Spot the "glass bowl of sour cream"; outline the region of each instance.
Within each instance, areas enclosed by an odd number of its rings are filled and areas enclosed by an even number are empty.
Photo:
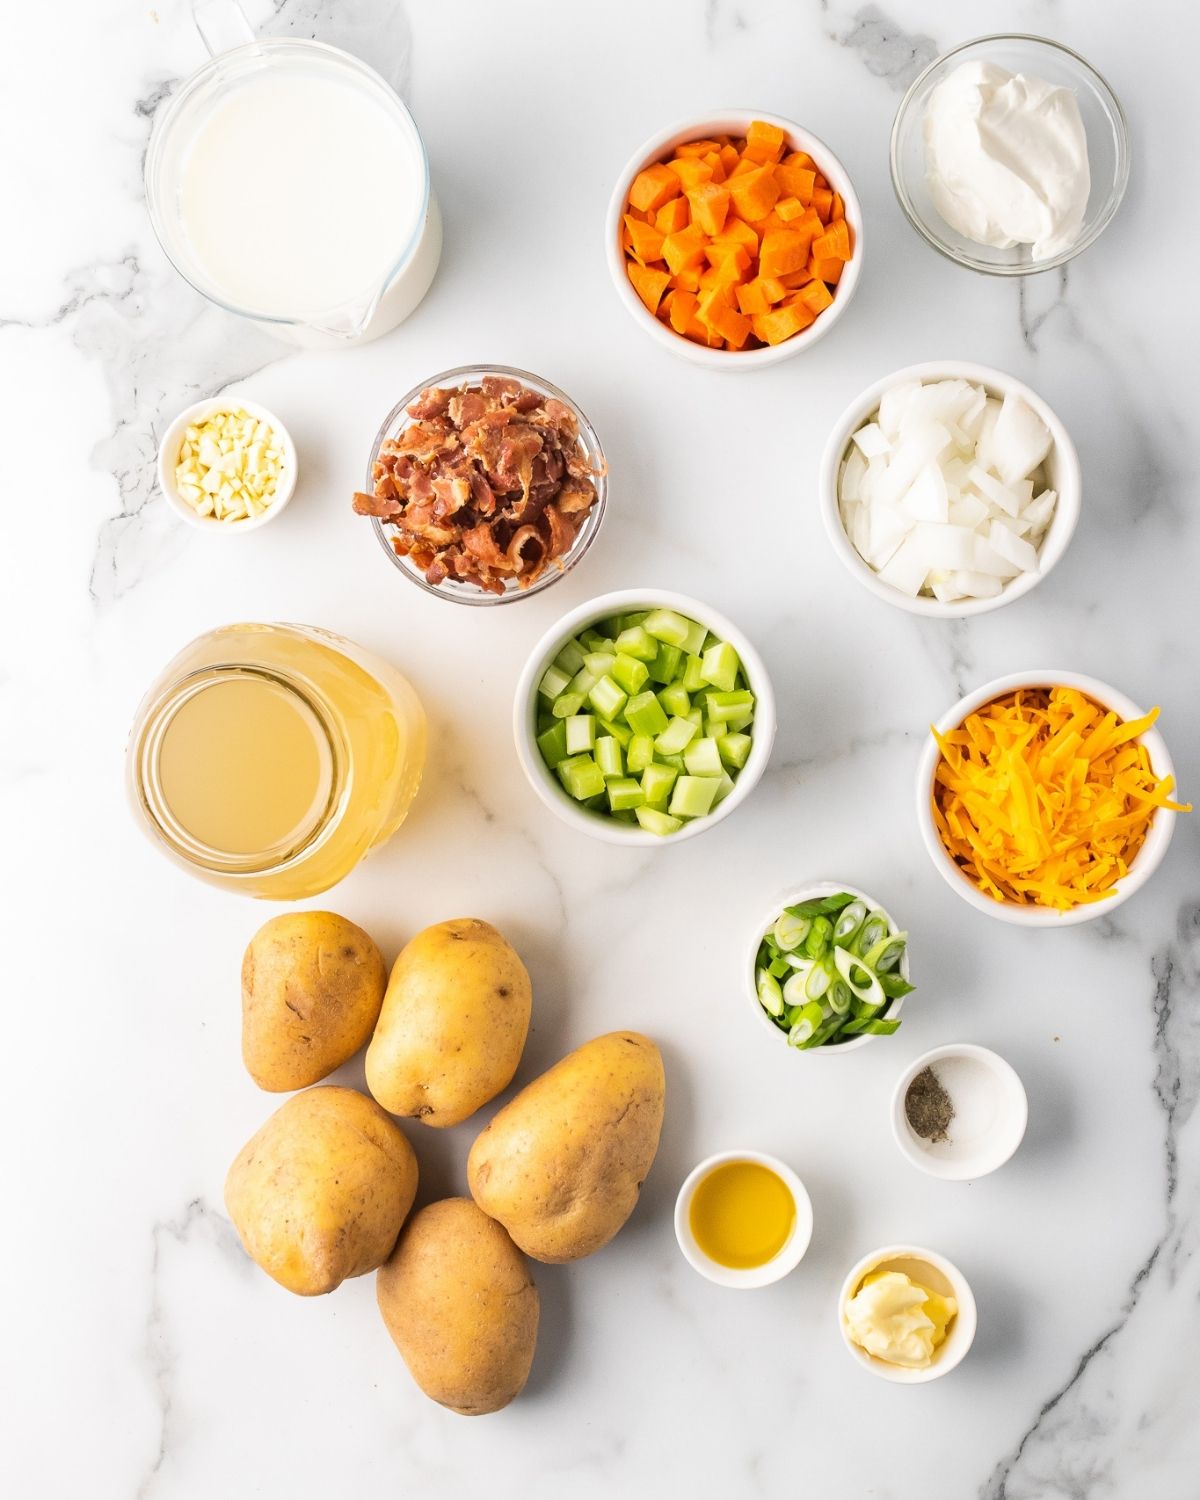
[[[1112,219],[1124,196],[1130,169],[1128,127],[1121,105],[1106,80],[1073,50],[1046,38],[1017,34],[985,36],[965,43],[938,58],[915,79],[898,109],[891,136],[891,174],[898,201],[911,224],[934,249],[959,264],[986,274],[1025,276],[1062,266],[1094,241]]]

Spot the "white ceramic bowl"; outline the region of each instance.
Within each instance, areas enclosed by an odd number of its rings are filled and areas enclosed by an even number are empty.
[[[745,990],[761,1025],[776,1039],[777,1044],[805,1057],[843,1055],[880,1039],[871,1033],[858,1035],[841,1042],[803,1050],[788,1047],[787,1034],[774,1024],[758,999],[755,980],[757,954],[764,935],[769,931],[785,907],[798,904],[803,901],[844,892],[851,894],[866,902],[869,908],[882,910],[888,918],[893,933],[900,930],[889,912],[865,892],[849,884],[825,881],[811,884],[783,894],[764,915],[754,929],[744,970],[746,983]],[[897,1019],[902,1008],[904,996],[891,1001],[882,1014],[882,1019]],[[909,953],[907,944],[901,957],[899,974],[906,980],[910,980]]]
[[[976,1180],[1008,1162],[1022,1141],[1028,1120],[1027,1095],[1012,1065],[996,1053],[978,1045],[963,1043],[939,1046],[917,1058],[899,1078],[892,1097],[891,1120],[893,1135],[902,1154],[914,1165],[931,1176],[954,1181]],[[906,1115],[906,1095],[914,1078],[931,1066],[953,1102],[955,1114],[944,1142],[924,1140],[911,1128]]]
[[[606,842],[641,847],[665,847],[705,832],[731,814],[746,799],[765,771],[775,736],[776,716],[774,693],[761,657],[747,638],[731,621],[704,603],[684,595],[649,587],[611,592],[583,603],[558,621],[535,646],[518,680],[514,703],[514,736],[518,757],[530,785],[543,803],[565,823]],[[663,606],[705,624],[708,629],[734,646],[756,701],[751,752],[729,795],[707,816],[686,821],[678,831],[665,837],[582,808],[565,792],[554,773],[547,767],[536,744],[537,687],[545,670],[566,641],[593,623],[612,615]]]
[[[1053,928],[1075,925],[1108,915],[1145,883],[1164,857],[1172,836],[1176,814],[1165,807],[1156,810],[1145,840],[1127,874],[1105,899],[1065,911],[998,901],[983,893],[957,866],[944,847],[932,817],[934,777],[941,753],[931,733],[920,757],[916,782],[916,812],[922,840],[936,868],[950,886],[973,907],[1000,921],[1028,927]],[[1063,686],[1077,689],[1126,721],[1140,718],[1144,711],[1122,693],[1095,678],[1073,672],[1046,669],[1013,673],[993,680],[965,696],[936,722],[939,733],[945,734],[959,727],[968,715],[995,698],[1021,687]],[[1147,748],[1153,770],[1159,778],[1174,777],[1174,766],[1162,736],[1153,726],[1138,738]]]
[[[838,1297],[837,1318],[843,1342],[854,1359],[872,1374],[894,1383],[919,1384],[937,1379],[953,1370],[967,1354],[975,1337],[977,1322],[976,1304],[969,1283],[954,1264],[934,1251],[912,1245],[894,1244],[879,1249],[862,1258],[846,1277]],[[954,1295],[959,1309],[949,1325],[946,1338],[934,1352],[931,1365],[922,1369],[894,1365],[870,1355],[850,1338],[844,1318],[844,1309],[868,1274],[880,1269],[895,1269],[906,1273],[915,1281],[942,1295]]]
[[[767,112],[725,108],[697,118],[679,121],[647,140],[630,158],[619,175],[608,208],[605,227],[605,255],[618,296],[638,325],[656,342],[677,355],[709,368],[733,371],[752,371],[788,359],[811,347],[833,327],[851,301],[859,279],[864,250],[862,209],[852,183],[843,165],[822,140],[794,122]],[[786,133],[791,149],[806,151],[845,204],[845,216],[853,235],[853,253],[838,284],[833,303],[806,329],[777,345],[741,351],[711,349],[678,335],[649,312],[629,281],[620,237],[630,186],[638,172],[671,155],[679,145],[717,134],[744,136],[750,123],[756,120],[779,127]]]
[[[772,1284],[790,1273],[804,1256],[810,1242],[813,1226],[812,1204],[806,1189],[795,1172],[775,1156],[752,1150],[722,1152],[705,1159],[686,1178],[677,1197],[674,1215],[675,1234],[682,1253],[692,1267],[715,1284],[736,1289],[754,1289]],[[762,1266],[746,1269],[726,1267],[708,1257],[699,1247],[690,1228],[690,1207],[697,1185],[716,1168],[728,1162],[754,1162],[767,1168],[780,1178],[792,1194],[796,1211],[795,1222],[790,1236],[778,1253]]]
[[[276,518],[290,501],[296,486],[298,463],[295,446],[284,424],[269,410],[250,400],[237,396],[221,396],[206,399],[187,407],[170,423],[160,443],[157,458],[157,475],[160,489],[172,510],[190,525],[213,534],[240,535],[261,528]],[[175,470],[186,429],[218,413],[241,409],[257,420],[267,422],[279,437],[284,456],[282,470],[273,501],[259,517],[226,522],[198,514],[180,495],[175,477]]]
[[[860,583],[885,602],[915,614],[944,618],[957,618],[989,612],[1029,593],[1061,559],[1078,523],[1081,505],[1081,472],[1076,449],[1060,419],[1035,391],[1007,373],[968,361],[927,362],[901,369],[875,382],[854,399],[835,423],[822,456],[818,484],[818,502],[827,535],[838,558]],[[990,394],[1020,396],[1042,418],[1053,436],[1053,447],[1044,464],[1052,487],[1057,493],[1057,504],[1039,550],[1039,571],[1011,579],[996,597],[944,603],[934,597],[910,597],[882,580],[855,549],[843,526],[838,499],[839,474],[854,433],[877,412],[884,391],[909,380],[931,381],[941,379],[961,379],[986,387]]]

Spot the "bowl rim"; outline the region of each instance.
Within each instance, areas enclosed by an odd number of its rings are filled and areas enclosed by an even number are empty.
[[[565,404],[576,416],[586,454],[600,466],[595,476],[596,499],[584,519],[569,550],[526,589],[514,587],[497,596],[475,585],[462,585],[463,592],[429,583],[421,572],[396,553],[391,544],[386,524],[378,517],[370,517],[373,531],[386,556],[402,575],[425,592],[444,601],[469,607],[499,606],[532,597],[561,580],[586,555],[598,535],[606,509],[608,493],[608,469],[605,454],[593,424],[575,400],[553,383],[531,371],[497,363],[480,362],[448,368],[422,380],[392,406],[373,439],[364,482],[369,494],[374,484],[373,468],[383,442],[410,424],[406,420],[408,405],[430,386],[455,385],[491,375],[510,377]]]
[[[692,1268],[714,1284],[734,1289],[755,1289],[774,1284],[789,1274],[802,1260],[810,1245],[814,1222],[811,1198],[802,1180],[792,1168],[772,1154],[753,1149],[729,1149],[706,1157],[689,1171],[676,1196],[673,1218],[676,1240],[682,1254]],[[795,1224],[787,1241],[771,1260],[758,1267],[743,1269],[722,1266],[705,1255],[696,1242],[690,1228],[689,1209],[699,1183],[722,1164],[749,1161],[763,1166],[777,1174],[792,1194],[796,1212]]]
[[[988,613],[1025,596],[1044,580],[1063,557],[1076,530],[1082,508],[1082,472],[1076,447],[1061,419],[1038,392],[1008,372],[967,360],[926,361],[899,369],[865,387],[842,411],[831,429],[821,456],[818,474],[818,505],[826,533],[836,555],[849,572],[878,598],[909,613],[933,618],[956,619]],[[989,393],[1018,395],[1040,416],[1052,433],[1057,489],[1056,506],[1039,551],[1039,570],[1008,580],[997,597],[948,603],[922,596],[911,598],[881,579],[856,550],[842,523],[838,490],[840,471],[854,432],[878,407],[883,394],[897,385],[912,380],[930,381],[936,379],[962,379],[986,387]]]
[[[977,1043],[944,1043],[921,1054],[901,1072],[892,1093],[890,1115],[893,1136],[901,1153],[911,1164],[933,1177],[949,1181],[974,1181],[988,1175],[1009,1161],[1021,1144],[1028,1124],[1028,1098],[1023,1083],[1013,1066],[998,1053]],[[971,1058],[1005,1082],[1013,1108],[1005,1113],[1003,1127],[991,1132],[1002,1138],[1000,1146],[978,1154],[976,1161],[982,1160],[985,1164],[968,1171],[966,1158],[958,1160],[951,1156],[933,1156],[915,1143],[906,1117],[905,1099],[912,1082],[925,1068],[952,1058]]]
[[[794,120],[769,112],[727,107],[680,119],[646,139],[630,156],[616,179],[605,217],[605,258],[619,298],[636,323],[660,346],[699,365],[727,371],[752,371],[776,364],[811,347],[830,330],[850,304],[859,282],[865,244],[862,207],[848,171],[824,140]],[[779,344],[760,349],[737,351],[711,349],[694,343],[664,327],[646,308],[628,281],[619,231],[629,189],[637,173],[662,158],[664,153],[689,140],[703,138],[704,133],[743,128],[756,119],[785,130],[795,149],[806,151],[820,164],[820,170],[843,200],[855,241],[854,250],[840,281],[832,304],[806,329]]]
[[[928,245],[953,264],[983,274],[1005,277],[1020,277],[1034,275],[1059,268],[1093,244],[1116,215],[1125,197],[1131,169],[1130,133],[1128,119],[1119,98],[1106,77],[1076,50],[1057,40],[1028,32],[997,32],[980,35],[960,43],[933,59],[915,78],[902,97],[893,120],[889,143],[889,168],[894,194],[906,219]],[[1108,207],[1089,231],[1056,255],[1028,265],[989,263],[963,252],[936,237],[913,208],[899,165],[899,140],[901,128],[928,78],[952,59],[970,49],[990,43],[1026,43],[1068,56],[1092,82],[1109,111],[1117,141],[1117,170],[1112,184]]]
[[[1146,838],[1126,876],[1115,884],[1108,898],[1062,911],[1045,907],[1022,907],[996,901],[979,890],[955,865],[944,848],[933,821],[931,809],[932,785],[941,750],[930,732],[920,754],[916,778],[917,819],[922,842],[943,879],[970,905],[996,920],[1032,928],[1056,928],[1076,925],[1108,915],[1144,885],[1165,855],[1173,833],[1176,814],[1169,808],[1157,808]],[[1094,677],[1067,670],[1035,668],[1001,675],[966,694],[936,720],[936,729],[944,734],[958,728],[969,714],[993,699],[1021,687],[1063,686],[1077,689],[1128,721],[1141,717],[1144,711],[1125,694]],[[1154,771],[1159,777],[1175,776],[1174,765],[1162,735],[1154,724],[1137,738],[1147,748]]]
[[[259,529],[275,519],[287,506],[295,491],[298,475],[298,458],[294,442],[287,428],[274,412],[253,399],[222,394],[201,399],[182,409],[167,426],[159,443],[156,458],[156,475],[160,491],[173,512],[197,530],[232,536],[243,534]],[[257,517],[227,523],[210,516],[201,516],[179,495],[174,473],[174,463],[187,427],[220,411],[234,411],[241,408],[257,420],[266,421],[279,436],[284,456],[282,484],[271,504]]]
[[[956,1264],[938,1252],[910,1243],[898,1243],[882,1246],[860,1258],[843,1280],[836,1302],[836,1318],[843,1345],[862,1367],[878,1377],[895,1383],[908,1384],[927,1383],[949,1373],[961,1363],[971,1348],[977,1329],[977,1307],[970,1284]],[[856,1292],[864,1277],[881,1264],[898,1259],[922,1260],[941,1273],[953,1288],[958,1307],[952,1332],[940,1348],[950,1351],[941,1357],[936,1356],[928,1367],[918,1369],[890,1364],[871,1355],[857,1345],[849,1336],[843,1316],[845,1306]]]
[[[605,842],[643,848],[665,848],[690,839],[717,825],[744,802],[761,778],[770,756],[776,732],[776,705],[773,687],[760,654],[741,630],[722,613],[696,598],[665,589],[635,587],[604,593],[575,606],[544,632],[532,649],[519,676],[514,694],[513,731],[519,762],[534,793],[562,822]],[[708,815],[687,821],[678,831],[665,837],[579,808],[561,788],[542,760],[536,745],[536,689],[543,671],[568,637],[601,618],[645,606],[670,608],[702,623],[735,646],[757,700],[751,751],[728,796]]]
[[[767,1015],[758,998],[754,980],[758,948],[765,934],[786,906],[817,897],[845,892],[864,900],[869,907],[882,911],[890,923],[892,933],[901,931],[890,911],[866,892],[850,884],[830,881],[813,881],[800,886],[787,888],[773,907],[772,912],[756,929],[757,933],[748,946],[744,989],[760,1021],[789,1051],[805,1057],[843,1055],[882,1038],[867,1032],[834,1045],[817,1047],[803,1052],[787,1046],[786,1036]],[[901,996],[889,1002],[881,1018],[897,1019],[907,997]],[[906,980],[910,978],[909,949],[906,942],[900,961],[900,974]]]

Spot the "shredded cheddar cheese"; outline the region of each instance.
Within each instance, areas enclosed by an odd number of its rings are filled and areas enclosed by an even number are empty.
[[[1142,845],[1158,807],[1190,812],[1191,806],[1172,801],[1173,777],[1157,778],[1140,738],[1158,716],[1158,708],[1129,723],[1075,689],[1056,686],[1018,690],[985,704],[947,735],[932,731],[942,753],[935,774],[932,815],[946,851],[979,889],[998,901],[1064,910],[1103,899],[1127,872]]]

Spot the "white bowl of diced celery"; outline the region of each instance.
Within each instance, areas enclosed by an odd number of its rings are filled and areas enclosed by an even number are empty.
[[[746,967],[748,996],[759,1019],[783,1045],[824,1055],[847,1053],[897,1029],[904,996],[911,991],[907,938],[885,909],[864,892],[848,884],[825,882],[809,885],[778,900],[755,928]]]
[[[518,755],[532,788],[547,807],[568,824],[605,841],[645,847],[692,837],[728,816],[746,798],[766,767],[775,734],[775,698],[762,660],[744,634],[707,604],[682,595],[645,588],[608,593],[581,605],[558,622],[535,647],[521,675],[515,698],[514,731]]]

